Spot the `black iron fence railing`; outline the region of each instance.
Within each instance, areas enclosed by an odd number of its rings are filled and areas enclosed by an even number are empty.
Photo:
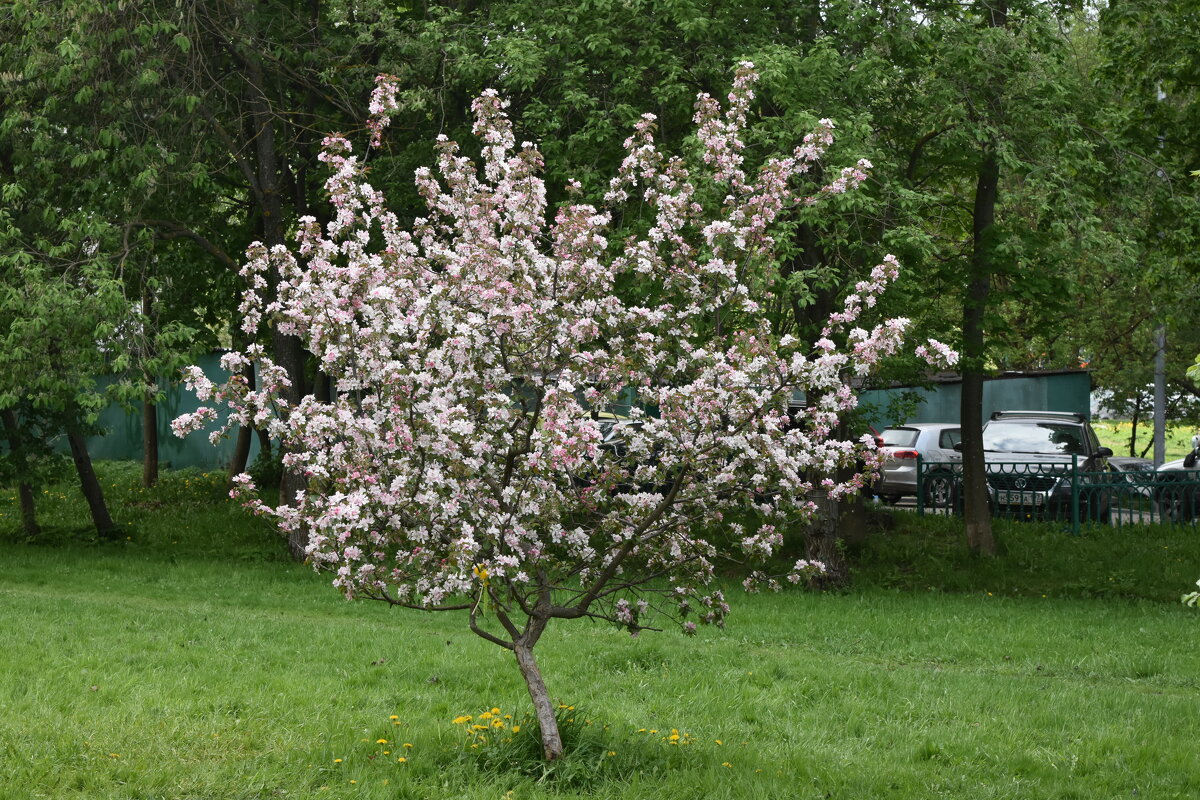
[[[1200,522],[1200,469],[1134,473],[1111,470],[1084,470],[1079,456],[1072,456],[1070,461],[1043,461],[993,462],[986,465],[989,503],[993,516],[1021,519],[1057,520],[1069,524],[1075,533],[1087,522],[1118,526],[1149,523],[1196,525]],[[917,470],[917,513],[962,514],[962,462],[935,462],[918,459]]]

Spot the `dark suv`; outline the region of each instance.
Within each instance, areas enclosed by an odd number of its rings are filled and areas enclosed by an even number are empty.
[[[1110,492],[1101,490],[1113,450],[1102,446],[1084,414],[1071,412],[1027,411],[999,411],[993,413],[983,428],[984,455],[992,501],[998,513],[1027,517],[1070,519],[1072,515],[1073,480],[1078,480],[1079,519],[1108,523],[1110,516]]]

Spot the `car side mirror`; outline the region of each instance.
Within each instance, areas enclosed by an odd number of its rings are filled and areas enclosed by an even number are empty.
[[[1100,447],[1096,452],[1096,456],[1103,458],[1109,458],[1113,457],[1114,453],[1112,449],[1107,447]]]
[[[964,452],[963,445],[963,441],[958,441],[953,446],[953,450],[960,453]]]

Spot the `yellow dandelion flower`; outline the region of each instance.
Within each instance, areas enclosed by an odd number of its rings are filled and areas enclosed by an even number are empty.
[[[715,739],[717,740],[714,740],[717,745],[723,745],[723,741],[719,739]]]
[[[391,720],[395,720],[399,719],[398,715],[390,715],[389,718]]]
[[[608,751],[608,756],[615,756],[617,752],[609,750],[611,751]]]
[[[463,724],[472,720],[472,716],[468,715],[464,715],[458,717],[453,720],[453,724]]]
[[[399,763],[405,763],[407,762],[407,758],[402,756],[397,759],[398,764]]]
[[[381,738],[376,740],[377,745],[378,744],[384,744],[388,743],[388,739]]]
[[[495,708],[492,708],[490,713],[494,715],[498,715],[501,713],[501,709],[497,707],[493,707]]]
[[[410,743],[405,743],[404,742],[403,747],[407,749],[411,749],[414,745]]]
[[[726,767],[727,768],[732,768],[732,764],[730,762],[726,761],[727,762],[722,762],[722,766]]]
[[[671,742],[676,742],[680,739],[680,735],[677,733],[672,733],[668,738]]]
[[[357,780],[352,779],[348,782],[351,784],[357,784]]]
[[[658,732],[658,730],[654,729],[649,730],[650,735],[651,734],[657,734]]]
[[[334,761],[334,763],[342,763],[344,759],[340,758],[335,758]]]
[[[513,733],[518,733],[520,730],[520,726],[518,725],[514,725],[511,729]]]
[[[390,755],[391,751],[389,750],[384,750],[382,754],[385,755]]]

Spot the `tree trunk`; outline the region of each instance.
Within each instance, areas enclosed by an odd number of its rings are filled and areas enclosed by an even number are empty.
[[[985,149],[977,180],[973,217],[973,249],[970,267],[970,277],[963,312],[962,388],[960,414],[962,436],[964,513],[967,543],[972,552],[984,555],[995,555],[996,550],[991,525],[991,514],[982,439],[983,391],[985,355],[984,319],[991,287],[992,253],[989,236],[994,220],[999,178],[999,162],[994,147],[989,144]]]
[[[1000,175],[1000,164],[997,150],[998,142],[993,139],[984,143],[974,197],[971,256],[966,299],[963,311],[963,331],[962,388],[960,418],[962,435],[964,514],[968,548],[975,554],[994,556],[996,551],[991,522],[991,511],[983,446],[983,387],[986,362],[985,319],[995,266],[993,236]],[[1007,0],[979,0],[978,8],[989,28],[1002,28],[1007,26]],[[1002,80],[995,84],[990,97],[983,99],[998,106],[1004,89]]]
[[[228,476],[228,483],[232,486],[233,477],[246,472],[252,440],[255,430],[249,426],[240,426],[233,454],[229,465]],[[252,391],[256,388],[254,367],[249,363],[243,370],[243,375],[246,380],[248,389]],[[243,344],[237,349],[244,349]]]
[[[563,757],[564,749],[554,708],[532,651],[532,647],[525,644],[524,639],[514,642],[514,651],[520,671],[526,683],[533,705],[541,736],[545,760],[553,761]]]
[[[319,402],[328,404],[332,402],[334,395],[332,378],[327,374],[318,369],[316,373],[314,384],[314,392],[315,399]]]
[[[158,440],[158,427],[157,406],[151,392],[147,392],[143,400],[142,426],[143,440],[143,470],[142,483],[143,487],[150,488],[156,484],[159,473]],[[149,376],[145,376],[147,382],[153,379]]]
[[[247,78],[251,88],[249,100],[255,134],[254,138],[257,169],[258,198],[262,217],[264,240],[268,247],[285,244],[285,232],[280,184],[280,159],[276,147],[274,124],[275,120],[266,91],[266,82],[259,62],[251,55],[245,61]],[[286,371],[291,386],[284,391],[284,397],[290,408],[294,408],[307,393],[305,377],[306,355],[301,341],[297,336],[285,335],[275,328],[272,332],[272,349],[275,362]],[[301,471],[284,467],[280,487],[280,504],[295,505],[297,494],[307,488],[307,479]],[[303,526],[288,535],[289,552],[295,560],[303,560],[308,542],[307,531]],[[273,273],[272,282],[277,283],[280,277]]]
[[[68,441],[80,482],[81,490],[88,504],[94,524],[99,535],[104,538],[114,538],[116,534],[116,527],[108,513],[101,485],[94,471],[86,446],[86,441],[82,433],[73,422],[67,429]]]
[[[1132,457],[1137,456],[1136,448],[1137,442],[1137,434],[1142,408],[1140,393],[1135,399],[1134,410],[1131,421],[1131,428],[1128,446],[1128,454]]]
[[[271,458],[272,445],[268,432],[262,429],[257,429],[256,434],[259,442],[260,452],[265,460]]]
[[[838,537],[847,545],[854,547],[864,545],[868,538],[868,513],[863,493],[840,500],[838,504]]]
[[[246,426],[240,426],[233,454],[229,463],[228,476],[228,481],[231,485],[235,476],[246,472],[253,435],[253,428]]]
[[[18,491],[22,522],[23,533],[27,536],[36,536],[40,531],[36,518],[35,496],[31,484],[21,481],[18,485]],[[23,457],[19,456],[22,445],[20,431],[15,412],[10,409],[5,409],[0,414],[11,451],[18,460],[18,472],[23,474],[27,469]]]
[[[839,535],[839,503],[828,496],[827,492],[818,489],[809,492],[808,499],[817,505],[817,511],[813,518],[804,526],[803,532],[805,543],[805,557],[809,560],[819,561],[825,565],[826,572],[814,580],[814,584],[821,588],[835,588],[845,586],[849,578],[849,571],[842,548],[838,545]]]
[[[158,458],[158,425],[156,399],[158,385],[156,376],[144,373],[143,378],[147,388],[143,398],[142,430],[143,436],[143,471],[142,484],[146,489],[154,486],[157,481],[159,469]],[[147,325],[151,324],[153,317],[153,304],[150,290],[143,281],[141,304],[141,311]]]

